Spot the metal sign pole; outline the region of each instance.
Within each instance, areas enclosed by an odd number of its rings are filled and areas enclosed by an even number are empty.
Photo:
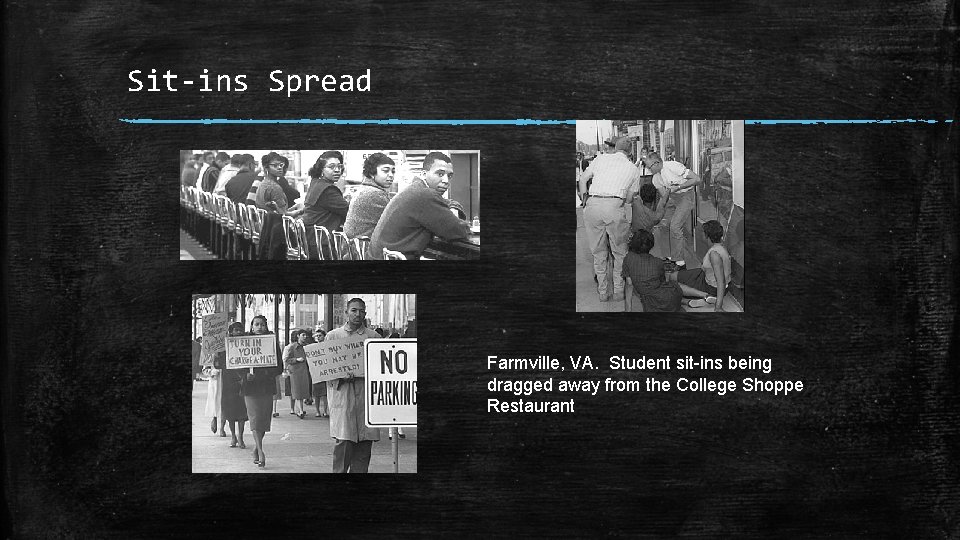
[[[389,431],[392,443],[393,467],[393,471],[395,474],[399,472],[399,438],[397,432],[397,428],[391,427]]]

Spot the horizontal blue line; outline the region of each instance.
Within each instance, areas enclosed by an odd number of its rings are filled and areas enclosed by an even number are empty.
[[[341,119],[331,118],[309,119],[231,119],[221,118],[199,119],[162,119],[140,118],[132,119],[120,118],[121,122],[132,124],[199,124],[203,125],[226,124],[310,124],[333,125],[449,125],[453,126],[470,125],[504,125],[527,126],[576,125],[577,120],[499,119],[459,119],[455,120],[443,119]],[[782,124],[805,125],[832,124],[882,124],[923,123],[927,124],[952,123],[953,119],[777,119],[768,120],[744,120],[746,125],[773,125]]]
[[[451,125],[455,126],[464,125],[514,125],[518,126],[565,125],[575,125],[577,120],[494,119],[476,120],[463,119],[455,120],[429,119],[337,119],[333,118],[311,119],[228,119],[221,118],[203,119],[152,119],[148,118],[132,119],[120,118],[121,122],[133,124],[201,124],[205,125],[220,124],[314,124],[337,125]]]
[[[924,123],[928,124],[947,123],[953,123],[951,119],[942,120],[934,119],[781,119],[775,120],[745,120],[745,124],[763,125],[786,124],[811,125],[812,124],[888,124],[911,123]]]

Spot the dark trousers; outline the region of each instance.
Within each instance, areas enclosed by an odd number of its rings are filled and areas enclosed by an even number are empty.
[[[356,443],[352,441],[336,439],[334,451],[333,470],[334,473],[367,473],[368,471],[373,441],[363,441]]]
[[[258,260],[287,260],[287,248],[283,230],[282,215],[268,211],[264,220],[261,232]]]
[[[307,239],[309,259],[314,260],[319,259],[319,252],[316,237],[312,230],[307,230]],[[323,249],[325,259],[330,259],[333,253],[332,248],[328,243],[324,242]]]
[[[308,258],[311,260],[319,260],[319,255],[317,246],[316,237],[312,229],[307,229],[307,236]]]
[[[678,282],[707,293],[713,296],[716,296],[717,292],[716,288],[708,284],[705,280],[705,271],[701,268],[696,269],[687,269],[679,270],[677,278]]]

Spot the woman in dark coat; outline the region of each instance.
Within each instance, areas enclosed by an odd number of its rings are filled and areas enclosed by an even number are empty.
[[[303,204],[303,213],[302,220],[308,231],[307,240],[311,260],[319,257],[315,236],[312,233],[312,226],[323,226],[332,233],[341,228],[344,223],[349,207],[340,190],[335,184],[340,178],[343,172],[343,155],[337,151],[325,151],[307,173],[311,176],[311,183]]]
[[[305,418],[304,400],[310,397],[310,380],[309,369],[306,362],[306,357],[303,347],[307,342],[308,331],[297,329],[291,330],[290,343],[284,348],[283,355],[284,365],[289,375],[291,391],[290,395],[294,405],[299,405],[293,409],[295,414],[301,419]]]
[[[246,406],[241,391],[241,382],[245,374],[243,370],[226,370],[226,352],[219,352],[214,361],[214,366],[221,370],[221,414],[229,425],[232,437],[230,447],[246,448],[243,436],[245,424],[248,419]],[[244,334],[242,323],[234,322],[228,328],[228,336],[240,336]]]
[[[273,367],[253,368],[243,378],[241,385],[243,395],[250,422],[250,429],[254,436],[256,447],[254,451],[254,463],[261,467],[265,467],[265,455],[263,451],[263,438],[265,433],[270,431],[271,427],[273,403],[276,384],[276,377],[283,371],[280,365],[279,355],[277,355],[277,365]],[[257,335],[270,334],[267,324],[267,319],[262,315],[256,315],[251,324],[251,335]]]
[[[294,204],[294,200],[300,197],[300,193],[291,187],[283,175],[289,164],[289,159],[275,152],[270,152],[261,159],[264,171],[263,178],[259,185],[253,184],[247,200],[252,196],[257,207],[267,211],[262,226],[260,237],[259,258],[266,260],[285,260],[287,256],[287,248],[284,232],[282,215],[297,217],[303,212],[299,204]]]

